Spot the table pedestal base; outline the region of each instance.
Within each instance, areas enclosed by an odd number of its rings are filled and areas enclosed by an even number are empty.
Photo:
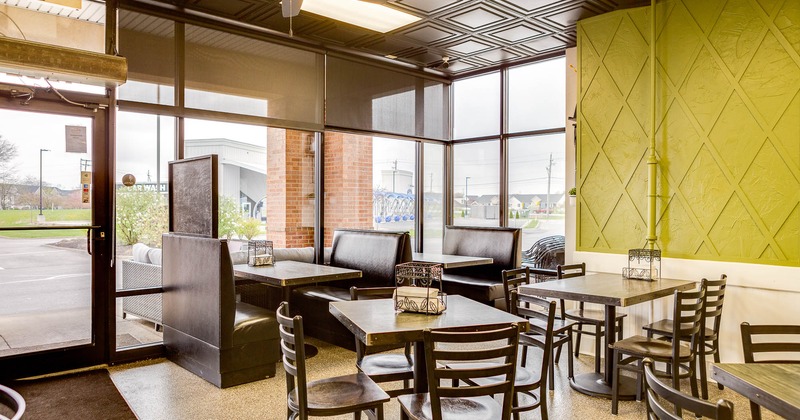
[[[587,395],[611,399],[612,395],[612,387],[605,380],[603,374],[595,373],[587,373],[575,376],[570,382],[571,387],[577,391]],[[620,377],[619,400],[633,400],[636,396],[636,379],[625,376]]]

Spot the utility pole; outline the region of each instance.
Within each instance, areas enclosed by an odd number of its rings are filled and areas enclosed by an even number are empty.
[[[549,216],[550,210],[550,202],[551,180],[551,176],[553,164],[553,160],[552,153],[550,153],[549,161],[547,169],[546,169],[548,177],[547,186],[546,210],[546,215]]]
[[[396,158],[393,162],[392,173],[392,192],[396,192],[395,185],[395,181],[397,170],[397,166],[398,162]]]
[[[43,189],[42,172],[42,160],[43,152],[51,150],[47,149],[40,149],[40,166],[39,189],[39,216],[37,221],[42,222],[44,221],[44,217],[42,212],[43,200],[43,194],[42,187]]]

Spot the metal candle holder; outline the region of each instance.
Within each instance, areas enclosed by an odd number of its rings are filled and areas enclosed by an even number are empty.
[[[410,262],[396,265],[395,274],[397,289],[394,295],[395,311],[401,311],[416,312],[428,314],[439,314],[446,309],[446,296],[441,290],[441,284],[442,268],[441,264],[421,262]],[[402,295],[402,289],[408,290],[407,287],[425,288],[425,292],[417,293],[425,297],[411,296]],[[432,287],[435,292],[435,298],[430,298]]]
[[[249,266],[259,266],[270,265],[274,264],[273,242],[266,240],[250,240],[248,243],[248,257],[247,261]]]
[[[622,274],[624,278],[647,280],[656,280],[660,279],[661,267],[661,250],[657,249],[640,248],[638,249],[629,249],[628,254],[628,267],[623,268]]]

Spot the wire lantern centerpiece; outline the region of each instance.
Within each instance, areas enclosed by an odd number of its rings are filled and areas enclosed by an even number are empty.
[[[249,266],[262,266],[275,264],[274,263],[273,242],[268,240],[248,240],[248,257],[247,261]]]
[[[628,266],[623,268],[622,272],[623,278],[654,281],[660,279],[661,267],[661,249],[637,248],[628,250]]]
[[[440,314],[446,310],[447,303],[446,294],[442,292],[441,287],[442,265],[437,263],[415,262],[397,264],[395,268],[396,288],[393,298],[396,312],[412,312],[428,314]]]

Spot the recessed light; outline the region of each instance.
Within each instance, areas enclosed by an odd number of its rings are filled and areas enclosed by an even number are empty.
[[[386,57],[384,58],[393,59],[397,59],[398,57],[394,55],[388,54],[384,56]]]
[[[415,22],[422,18],[383,5],[355,0],[303,0],[301,10],[383,33],[388,32]]]

